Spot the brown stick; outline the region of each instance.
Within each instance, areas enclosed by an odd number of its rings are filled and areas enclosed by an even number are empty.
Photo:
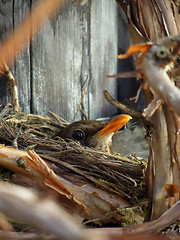
[[[129,107],[128,107],[125,105],[112,98],[112,97],[107,90],[104,90],[104,95],[105,99],[113,105],[121,110],[127,114],[142,121],[143,117],[142,118],[142,113]]]
[[[175,204],[160,217],[156,220],[149,222],[144,223],[125,227],[117,228],[105,228],[93,229],[93,233],[90,233],[91,234],[95,237],[99,234],[100,236],[109,237],[108,239],[114,239],[119,238],[123,236],[124,237],[123,239],[127,238],[131,236],[135,236],[139,237],[138,239],[143,236],[147,237],[159,233],[164,229],[179,219],[180,213],[180,201],[179,201]],[[90,231],[91,230],[82,230],[85,231],[87,235]]]
[[[73,239],[80,240],[84,239],[83,234],[77,224],[73,223],[73,218],[65,212],[63,208],[58,205],[53,200],[46,198],[40,198],[38,194],[30,190],[29,189],[12,184],[0,182],[0,209],[3,213],[11,218],[30,225],[48,234],[54,235],[58,239],[64,239],[69,240]]]
[[[12,92],[12,102],[13,110],[16,111],[20,111],[21,109],[19,105],[19,100],[18,93],[17,82],[14,77],[10,70],[5,61],[2,63],[2,67],[4,71],[2,72],[6,77],[9,84],[10,91]]]

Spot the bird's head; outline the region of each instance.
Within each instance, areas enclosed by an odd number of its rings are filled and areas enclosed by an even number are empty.
[[[75,122],[74,122],[66,127],[61,131],[60,136],[65,139],[70,139],[74,140],[79,141],[82,145],[94,148],[97,150],[106,151],[106,152],[110,152],[111,147],[112,143],[112,136],[130,120],[131,119],[130,115],[122,114],[114,117],[107,123],[103,121],[89,120],[83,120]]]

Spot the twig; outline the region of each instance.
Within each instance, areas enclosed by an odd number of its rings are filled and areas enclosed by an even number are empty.
[[[3,132],[5,133],[6,137],[7,140],[8,138],[11,139],[15,139],[16,135],[15,131],[11,128],[9,126],[5,120],[3,119],[1,119],[1,124],[3,127]],[[2,132],[2,129],[1,130]]]
[[[58,160],[52,157],[47,155],[43,155],[41,154],[42,157],[53,162],[55,162],[64,167],[71,170],[72,171],[86,178],[97,185],[98,186],[102,187],[102,189],[110,190],[109,189],[109,188],[105,183],[98,180],[94,177],[85,173],[77,168],[69,164],[64,161],[62,161],[58,159]],[[105,175],[108,174],[104,171],[101,171],[104,173],[101,173]],[[124,198],[125,194],[126,193],[122,193],[122,194],[121,198],[123,196]],[[112,176],[109,176],[109,178],[111,177],[112,179]],[[94,166],[93,166],[94,168],[96,167]],[[116,181],[118,180],[116,179],[115,179]]]
[[[132,78],[137,77],[137,72],[135,71],[130,71],[128,72],[124,72],[116,74],[110,75],[105,76],[108,78]]]
[[[107,90],[104,90],[104,93],[105,99],[113,105],[121,110],[127,114],[142,121],[143,119],[142,113],[129,107],[127,107],[127,106],[112,98],[112,97]]]
[[[131,236],[139,236],[137,237],[147,236],[145,237],[151,236],[151,238],[153,234],[161,233],[160,232],[171,224],[178,220],[180,215],[180,201],[179,201],[175,204],[160,217],[156,220],[150,222],[146,222],[142,224],[139,224],[125,227],[117,228],[104,228],[94,229],[92,234],[94,237],[99,234],[101,234],[101,238],[102,236],[106,237],[110,237],[107,239],[114,239],[119,238],[123,236],[124,237],[123,239],[127,238]],[[83,230],[85,231],[84,233],[88,234],[90,230]]]
[[[135,97],[131,97],[130,100],[135,100],[135,102],[136,104],[139,98],[140,93],[142,89],[142,85],[140,85],[140,86]]]
[[[2,74],[6,77],[9,84],[9,88],[12,92],[12,102],[13,110],[16,111],[20,111],[21,109],[19,105],[19,100],[18,93],[17,82],[14,77],[10,70],[5,61],[3,61],[1,65],[1,66],[3,70]]]
[[[83,102],[83,101],[85,94],[86,94],[89,82],[89,75],[86,76],[88,77],[86,77],[84,85],[85,85],[84,90],[82,95],[81,100],[74,115],[73,121],[74,121],[77,114],[80,109],[81,109],[81,113],[84,115],[85,115],[86,120],[87,118],[87,117],[85,113],[85,110],[84,112],[82,108]]]
[[[50,111],[49,112],[60,124],[65,125],[65,126],[71,124],[69,122],[59,116],[54,113]]]
[[[0,114],[0,119],[1,119],[11,111],[12,111],[12,106],[9,102],[3,109]]]
[[[158,108],[161,108],[159,107],[163,104],[163,100],[161,98],[160,99],[158,95],[155,95],[153,100],[151,101],[147,107],[148,108],[145,108],[142,115],[145,117],[148,116],[146,117],[151,117]]]

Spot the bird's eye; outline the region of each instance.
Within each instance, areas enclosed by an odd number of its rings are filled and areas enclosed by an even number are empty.
[[[74,129],[73,135],[72,135],[75,140],[80,141],[84,139],[85,138],[85,134],[82,130],[76,129],[75,131]]]
[[[156,56],[160,59],[164,59],[168,57],[170,53],[169,54],[169,50],[163,47],[162,47],[156,51]]]

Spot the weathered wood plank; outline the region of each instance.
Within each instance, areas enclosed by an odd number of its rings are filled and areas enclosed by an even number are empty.
[[[117,6],[115,1],[109,0],[104,1],[102,0],[96,0],[92,1],[91,12],[91,50],[90,54],[91,60],[91,81],[89,91],[89,106],[90,118],[93,119],[104,116],[112,116],[117,110],[105,101],[103,94],[103,90],[106,89],[110,92],[113,97],[116,97],[117,91],[117,87],[116,80],[112,79],[107,79],[105,75],[117,73],[117,62],[116,58],[117,54],[118,39],[117,14]]]
[[[59,14],[53,24],[48,21],[45,27],[34,42],[32,47],[33,57],[33,71],[32,75],[33,87],[33,106],[34,112],[38,112],[42,114],[51,110],[70,121],[81,118],[80,112],[74,117],[83,93],[83,85],[89,75],[90,81],[88,91],[84,98],[84,107],[88,117],[92,119],[106,115],[111,116],[116,110],[105,101],[103,95],[103,89],[108,89],[114,97],[117,91],[116,86],[116,82],[105,78],[105,75],[116,71],[117,61],[116,62],[117,48],[117,8],[116,3],[110,0],[106,1],[95,0],[90,3],[83,6],[77,5],[71,6],[63,12]]]
[[[28,1],[18,0],[20,1],[4,1],[6,2],[1,1],[0,6],[0,37],[1,41],[5,40],[8,35],[12,34],[13,29],[16,28],[23,19],[26,13],[29,8]],[[11,70],[15,77],[18,83],[18,88],[20,95],[20,106],[22,106],[22,110],[26,112],[30,112],[29,96],[28,92],[29,94],[30,89],[29,84],[27,84],[30,80],[30,71],[29,64],[28,64],[30,59],[29,57],[28,50],[29,48],[23,52],[24,53],[19,55],[17,60],[15,64],[11,66]],[[1,81],[0,100],[1,104],[5,104],[9,102],[12,102],[8,86],[7,85],[7,81],[4,77]]]
[[[10,1],[5,2],[1,1],[0,8],[0,38],[3,42],[9,32],[11,32],[13,28],[13,3],[14,2]],[[1,83],[0,86],[0,104],[4,105],[11,101],[11,97],[8,90],[8,87],[6,79],[2,76],[0,78]]]
[[[52,111],[60,115],[70,121],[74,118],[74,115],[81,98],[81,89],[82,67],[85,63],[86,59],[83,58],[83,56],[87,57],[85,53],[87,53],[88,37],[87,19],[89,12],[89,10],[87,6],[82,7],[78,5],[73,5],[56,16],[56,18],[53,22],[47,21],[46,26],[42,30],[32,45],[32,56],[33,58],[32,63],[33,105],[33,111],[42,114]],[[80,113],[77,113],[76,119],[80,119]]]
[[[19,54],[14,66],[13,72],[18,84],[20,106],[22,107],[22,111],[28,113],[30,112],[31,92],[31,67],[30,65],[31,61],[30,50],[30,46],[27,46],[23,51],[21,54]],[[18,0],[19,1],[14,1],[13,12],[13,16],[14,26],[15,30],[18,25],[24,20],[26,16],[29,12],[30,6],[30,1]]]

